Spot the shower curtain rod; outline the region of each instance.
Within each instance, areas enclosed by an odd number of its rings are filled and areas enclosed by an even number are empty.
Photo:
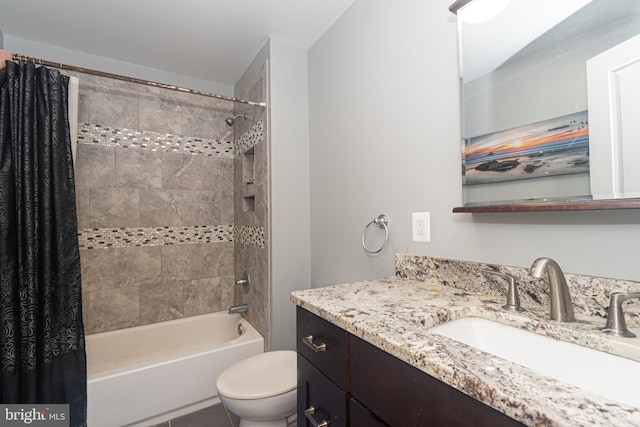
[[[130,82],[181,92],[205,96],[223,100],[241,103],[266,108],[266,103],[245,100],[241,99],[192,89],[146,80],[86,68],[40,59],[16,53],[11,53],[12,60],[17,61],[26,61],[59,69],[73,71]]]

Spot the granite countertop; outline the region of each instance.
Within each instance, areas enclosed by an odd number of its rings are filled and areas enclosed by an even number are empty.
[[[462,317],[479,317],[522,328],[538,333],[640,361],[640,338],[623,338],[611,337],[598,331],[603,320],[576,314],[576,323],[564,323],[549,320],[548,307],[522,305],[527,310],[522,313],[507,312],[501,308],[504,297],[474,293],[443,285],[435,281],[422,281],[394,277],[370,281],[338,285],[293,292],[290,299],[298,305],[453,387],[527,425],[534,426],[588,426],[595,425],[640,426],[640,408],[627,406],[559,381],[541,375],[531,370],[458,342],[430,332],[427,328]],[[630,392],[637,392],[637,384],[630,384]]]

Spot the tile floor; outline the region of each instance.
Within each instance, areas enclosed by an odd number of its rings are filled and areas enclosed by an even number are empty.
[[[221,403],[216,405],[211,406],[190,414],[185,415],[152,427],[237,427],[239,424],[239,418],[233,414],[230,414],[234,424],[232,425]]]

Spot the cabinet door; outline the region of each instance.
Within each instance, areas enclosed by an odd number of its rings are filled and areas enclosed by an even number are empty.
[[[375,413],[379,418],[392,427],[405,427],[412,426],[431,427],[502,427],[521,426],[523,425],[492,408],[439,381],[425,373],[368,343],[352,335],[350,339],[351,359],[351,390],[352,396]]]
[[[297,412],[297,427],[329,426],[334,427],[347,427],[347,413],[348,395],[325,376],[321,372],[302,356],[298,353],[297,364],[298,373]]]
[[[348,372],[349,360],[348,333],[342,329],[319,317],[299,307],[297,307],[297,333],[296,338],[297,351],[301,354],[343,390],[349,392],[349,377]]]

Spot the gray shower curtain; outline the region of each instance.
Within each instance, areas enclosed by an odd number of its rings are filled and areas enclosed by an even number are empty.
[[[0,381],[0,403],[41,404],[70,404],[70,426],[86,426],[86,362],[82,316],[80,270],[73,165],[68,117],[67,94],[68,78],[56,70],[24,62],[18,63],[7,61],[6,68],[0,71]]]

